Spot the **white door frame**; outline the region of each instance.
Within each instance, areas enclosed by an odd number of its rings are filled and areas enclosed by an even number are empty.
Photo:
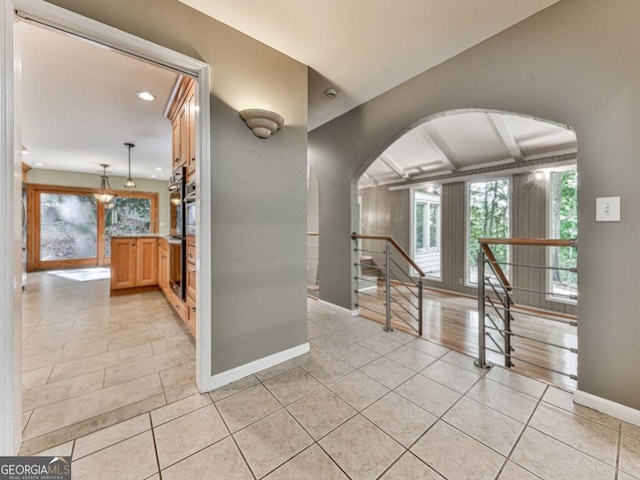
[[[0,455],[17,455],[22,442],[21,373],[21,265],[20,204],[21,182],[20,127],[20,112],[16,110],[14,103],[15,82],[13,68],[19,69],[19,59],[14,59],[13,47],[15,12],[23,17],[96,42],[143,59],[174,69],[198,79],[196,101],[198,105],[196,141],[196,162],[198,189],[196,283],[200,292],[211,292],[211,207],[210,128],[210,68],[208,64],[40,0],[0,0],[0,55],[0,107],[0,232]],[[196,318],[196,381],[200,391],[211,390],[212,365],[211,346],[211,295],[197,295]]]

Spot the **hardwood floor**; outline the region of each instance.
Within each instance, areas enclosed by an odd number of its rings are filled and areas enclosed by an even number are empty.
[[[478,353],[478,328],[477,299],[452,293],[424,288],[423,297],[423,337],[451,349],[476,357]],[[573,391],[578,383],[569,377],[546,369],[550,368],[566,374],[577,374],[577,354],[566,350],[523,338],[513,337],[513,370]],[[536,311],[513,311],[512,331],[517,334],[570,348],[577,348],[577,329],[568,325],[535,317]],[[384,324],[384,298],[383,287],[379,285],[376,291],[359,296],[360,313],[364,317]],[[405,310],[394,303],[392,327],[416,334],[408,324],[417,330],[417,323]],[[409,310],[416,312],[400,294],[411,297],[406,287],[396,286],[400,292],[394,289],[392,295],[395,302],[400,302]],[[491,352],[487,352],[487,359],[492,363],[504,366],[504,356]],[[567,316],[558,316],[557,319],[567,320]],[[487,346],[496,349],[488,339]],[[496,332],[491,334],[496,338]]]

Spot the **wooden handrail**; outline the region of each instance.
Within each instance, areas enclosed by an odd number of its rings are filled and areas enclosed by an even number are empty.
[[[481,243],[481,247],[487,258],[493,267],[494,270],[500,281],[506,290],[509,292],[512,290],[510,283],[500,265],[497,261],[491,249],[487,243]],[[481,281],[479,278],[478,281]]]
[[[489,245],[504,245],[527,246],[545,246],[566,247],[577,246],[576,240],[558,239],[534,238],[479,238],[478,242],[501,282],[508,291],[512,290],[510,283],[500,265],[497,261]]]
[[[505,245],[536,246],[554,246],[558,247],[577,246],[576,240],[560,239],[532,238],[479,238],[478,241],[480,245],[488,245],[492,244],[496,245],[500,244]]]
[[[380,240],[387,241],[392,244],[401,255],[418,273],[421,277],[425,277],[425,273],[423,271],[408,254],[398,243],[392,236],[386,235],[372,235],[360,234],[352,233],[352,239]]]
[[[307,236],[319,236],[319,233],[317,232],[307,232]]]

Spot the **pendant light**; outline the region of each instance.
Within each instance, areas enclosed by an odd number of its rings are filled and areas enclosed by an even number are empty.
[[[131,150],[135,145],[131,143],[126,143],[124,144],[128,149],[128,170],[129,174],[127,179],[124,184],[124,188],[131,189],[136,188],[136,184],[135,183],[131,177]]]
[[[110,203],[118,195],[111,189],[108,178],[106,174],[106,168],[110,165],[104,164],[100,164],[101,167],[103,167],[103,173],[101,177],[101,182],[100,187],[98,192],[93,192],[93,196],[97,199],[96,200],[102,203]]]

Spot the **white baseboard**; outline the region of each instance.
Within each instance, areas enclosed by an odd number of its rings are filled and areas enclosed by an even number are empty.
[[[580,405],[596,410],[634,425],[640,426],[640,410],[635,409],[579,390],[574,391],[574,402]]]
[[[331,308],[341,311],[341,312],[350,314],[352,316],[357,316],[360,314],[360,310],[358,308],[353,310],[350,310],[331,303],[323,300],[318,299],[318,303]]]
[[[308,342],[289,349],[282,351],[217,374],[212,376],[204,387],[204,391],[210,391],[238,380],[296,357],[309,352],[310,346]]]

